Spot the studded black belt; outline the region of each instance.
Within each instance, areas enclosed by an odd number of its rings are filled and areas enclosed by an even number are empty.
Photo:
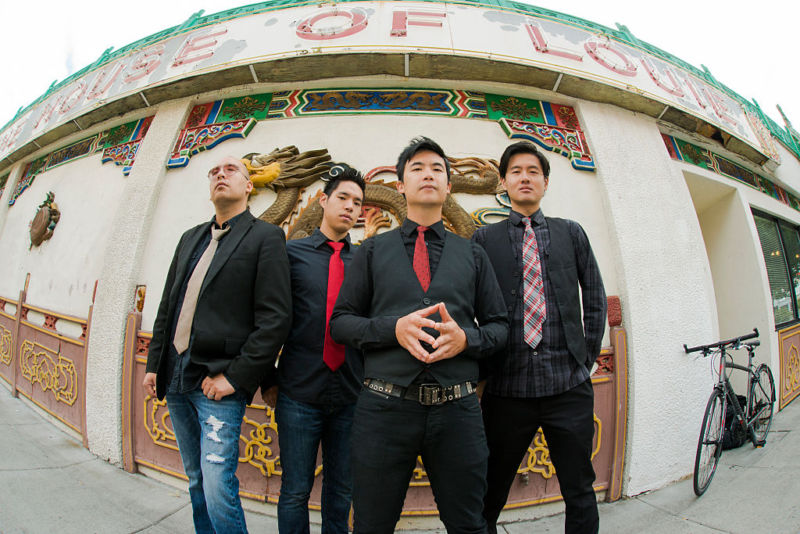
[[[449,386],[442,386],[437,383],[429,384],[414,384],[404,387],[373,378],[364,379],[364,386],[370,391],[380,395],[385,395],[404,399],[413,400],[427,406],[438,405],[465,397],[474,393],[476,389],[472,382],[466,382]]]

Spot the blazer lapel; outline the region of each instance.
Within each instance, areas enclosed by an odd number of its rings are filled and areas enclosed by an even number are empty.
[[[241,220],[237,222],[231,230],[229,234],[222,239],[203,282],[199,295],[203,294],[206,288],[223,267],[244,236],[248,233],[254,223],[255,219],[248,210],[243,215]]]

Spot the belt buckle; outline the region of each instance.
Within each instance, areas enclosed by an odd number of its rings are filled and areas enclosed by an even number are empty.
[[[436,405],[444,403],[445,401],[442,395],[442,389],[440,385],[436,384],[421,384],[419,387],[419,402],[424,405],[430,406],[431,405]]]

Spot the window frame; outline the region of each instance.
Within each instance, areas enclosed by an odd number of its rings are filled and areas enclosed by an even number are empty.
[[[786,252],[786,241],[784,237],[783,225],[790,227],[798,234],[798,240],[800,240],[800,225],[791,221],[784,219],[750,206],[751,212],[754,217],[754,226],[755,224],[755,216],[770,220],[774,224],[777,231],[783,263],[785,278],[792,295],[792,304],[793,318],[789,320],[779,323],[775,317],[775,308],[770,302],[777,331],[796,324],[800,323],[800,306],[797,297],[794,292],[794,287],[792,283],[791,269]],[[756,224],[756,233],[759,239],[759,245],[762,252],[762,258],[765,270],[767,271],[766,258],[763,258],[763,247],[761,241],[761,235]],[[769,273],[767,273],[769,284]],[[770,286],[770,293],[772,290],[772,286]]]

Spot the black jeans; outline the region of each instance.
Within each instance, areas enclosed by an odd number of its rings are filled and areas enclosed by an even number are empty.
[[[486,524],[480,512],[486,488],[485,479],[488,453],[479,403],[475,394],[436,406],[424,406],[415,401],[377,395],[364,389],[359,396],[354,417],[351,448],[353,484],[354,528],[355,534],[392,533],[401,513],[410,479],[416,464],[417,455],[421,455],[436,501],[442,521],[450,534],[486,533]]]
[[[591,458],[594,431],[593,412],[593,391],[590,379],[583,383],[561,394],[538,398],[517,398],[499,397],[484,392],[482,400],[483,417],[490,452],[487,478],[488,488],[484,503],[484,513],[490,533],[495,533],[497,519],[506,502],[518,468],[538,428],[542,428],[566,507],[565,533],[587,534],[598,533],[599,521],[596,498],[592,485],[595,479]]]

